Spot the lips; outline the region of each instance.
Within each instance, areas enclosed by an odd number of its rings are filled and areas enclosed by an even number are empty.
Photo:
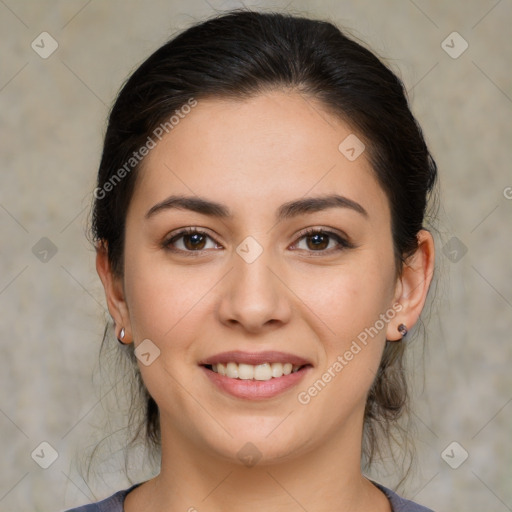
[[[274,351],[260,352],[256,353],[237,351],[231,351],[215,355],[204,360],[199,363],[209,380],[221,391],[237,398],[256,400],[268,399],[276,396],[296,386],[312,368],[312,364],[306,359],[293,354]]]
[[[294,366],[299,366],[311,365],[311,362],[303,358],[293,354],[276,351],[254,352],[230,351],[215,355],[204,360],[199,363],[202,366],[212,366],[220,363],[226,365],[231,362],[246,364],[255,366],[267,363],[270,364],[275,363],[279,363],[283,364],[290,363]]]

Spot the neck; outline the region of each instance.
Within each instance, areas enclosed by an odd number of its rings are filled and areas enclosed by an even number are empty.
[[[262,460],[251,467],[209,452],[207,447],[202,448],[182,438],[178,443],[176,433],[162,430],[162,470],[159,475],[142,486],[139,493],[130,493],[125,504],[125,512],[158,510],[168,512],[179,510],[194,512],[198,511],[219,512],[230,510],[281,512],[304,510],[348,512],[371,510],[387,512],[391,510],[385,496],[362,475],[360,469],[361,439],[336,438],[327,446],[316,446],[294,458],[289,456],[279,462]]]

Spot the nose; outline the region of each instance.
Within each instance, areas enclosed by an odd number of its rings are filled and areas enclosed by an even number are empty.
[[[272,263],[265,253],[269,251],[264,251],[259,257],[250,264],[236,254],[233,255],[233,268],[222,282],[221,294],[217,312],[220,321],[231,328],[236,327],[247,332],[256,333],[277,328],[289,322],[291,315],[290,293],[285,284],[276,264]]]

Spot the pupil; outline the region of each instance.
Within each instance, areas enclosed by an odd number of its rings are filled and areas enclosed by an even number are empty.
[[[197,234],[186,235],[188,236],[184,239],[190,242],[186,244],[188,249],[201,249],[202,247],[203,246],[199,247],[197,243],[201,244],[202,241],[204,245],[203,236],[200,234],[195,233]]]
[[[320,248],[324,248],[329,244],[327,243],[326,245],[326,239],[329,238],[322,234],[315,234],[310,237],[310,239],[313,243],[313,248],[319,249]]]

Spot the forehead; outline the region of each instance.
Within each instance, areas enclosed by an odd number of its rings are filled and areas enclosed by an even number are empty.
[[[134,200],[147,205],[176,193],[205,196],[232,205],[233,210],[259,206],[268,207],[273,200],[281,203],[301,196],[329,194],[336,192],[368,205],[368,209],[387,209],[387,200],[375,177],[365,152],[355,159],[348,159],[339,144],[346,140],[352,141],[355,135],[348,124],[329,113],[321,103],[313,98],[298,94],[274,91],[242,100],[208,99],[198,100],[198,104],[175,125],[146,157],[137,180]]]

